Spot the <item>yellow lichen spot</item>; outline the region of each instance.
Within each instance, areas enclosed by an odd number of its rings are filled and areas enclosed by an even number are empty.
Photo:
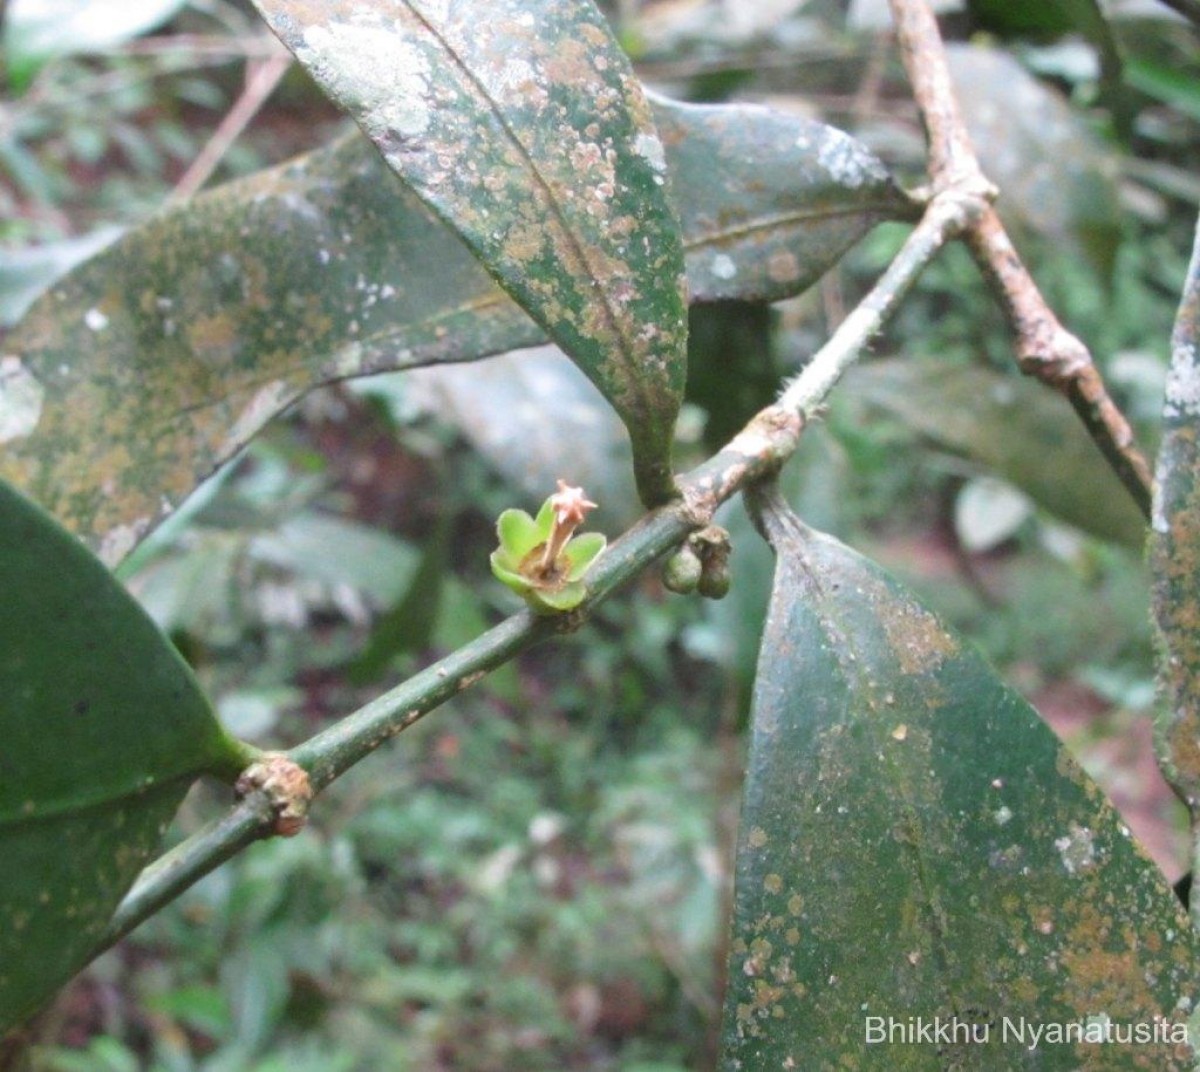
[[[207,315],[198,316],[186,329],[187,342],[195,355],[207,363],[222,364],[228,360],[239,343],[236,324],[233,318],[226,311]]]
[[[772,976],[776,983],[781,984],[788,984],[795,980],[795,971],[789,959],[785,957],[782,963],[776,966],[772,972]]]
[[[955,654],[958,649],[957,643],[942,627],[934,616],[915,604],[902,602],[890,596],[879,601],[879,621],[883,625],[890,646],[905,674],[922,674],[936,671],[945,659]]]
[[[772,873],[764,877],[763,885],[767,892],[774,894],[781,893],[783,886],[783,880],[778,874]]]
[[[753,848],[760,848],[766,845],[768,841],[768,835],[761,827],[753,827],[748,835],[748,844]]]
[[[900,724],[894,728],[891,734],[892,738],[900,743],[907,739],[908,732],[908,728],[906,724]]]
[[[544,229],[531,225],[513,227],[506,236],[504,247],[505,254],[518,263],[527,264],[542,255],[544,240]]]
[[[799,929],[795,927],[791,927],[786,931],[784,936],[787,943],[794,946],[800,942],[801,937],[801,933]]]
[[[804,901],[802,896],[798,894],[794,894],[789,899],[787,906],[789,913],[794,916],[798,916],[802,913],[804,905]]]
[[[784,988],[772,985],[765,980],[759,979],[754,982],[754,1004],[758,1009],[765,1010],[774,1005],[783,997],[785,992]]]
[[[763,938],[756,938],[750,945],[751,957],[760,962],[770,959],[773,953],[773,946],[769,941]]]
[[[767,272],[770,279],[777,283],[783,284],[790,283],[798,279],[801,274],[800,264],[792,251],[784,250],[775,253],[770,256],[767,263]]]

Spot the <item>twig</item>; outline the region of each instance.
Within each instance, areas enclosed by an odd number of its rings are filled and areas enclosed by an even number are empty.
[[[1000,301],[1015,337],[1019,367],[1065,395],[1147,519],[1150,515],[1152,478],[1149,464],[1138,446],[1129,423],[1111,399],[1086,345],[1063,327],[1026,270],[994,210],[988,207],[967,226],[964,236],[975,259]],[[936,191],[958,187],[984,194],[990,186],[983,175],[958,108],[937,23],[926,0],[889,0],[905,66],[928,134],[931,173]]]
[[[187,200],[207,182],[233,143],[258,112],[291,65],[291,54],[280,52],[265,59],[252,64],[244,89],[234,105],[224,117],[203,149],[180,179],[167,199],[169,204]]]
[[[925,0],[888,0],[903,60],[921,116],[929,144],[929,168],[935,191],[957,186],[972,190],[990,200],[995,196],[995,190],[983,174],[959,108],[936,20]]]
[[[875,287],[841,323],[826,344],[785,390],[778,403],[783,409],[796,412],[808,419],[859,354],[865,341],[874,336],[928,263],[950,238],[963,231],[984,208],[984,204],[972,193],[950,188],[934,196],[922,218]]]
[[[1150,519],[1152,478],[1150,465],[1138,445],[1130,424],[1110,397],[1086,344],[1064,327],[1048,305],[1018,255],[993,208],[988,210],[973,228],[967,229],[966,240],[981,270],[990,281],[1016,337],[1015,345],[1018,364],[1023,373],[1034,376],[1065,395],[1146,518]]]
[[[761,411],[718,454],[678,480],[680,498],[648,514],[612,544],[588,574],[588,596],[578,608],[566,614],[539,616],[525,609],[292,750],[287,756],[308,771],[313,790],[319,792],[361,759],[420,718],[526,648],[547,637],[579,628],[597,605],[696,530],[709,524],[717,507],[747,485],[775,471],[795,451],[809,414],[816,412],[844,370],[875,333],[922,268],[971,215],[971,200],[953,192],[935,199],[894,262],[776,404]],[[221,819],[185,840],[142,873],[90,954],[94,958],[249,843],[271,834],[275,814],[261,793],[252,793]]]
[[[264,793],[254,793],[242,800],[227,813],[178,845],[146,868],[120,903],[95,949],[96,956],[113,945],[146,919],[160,910],[205,875],[269,832],[274,823],[274,810]],[[204,868],[197,870],[198,860],[204,860]]]

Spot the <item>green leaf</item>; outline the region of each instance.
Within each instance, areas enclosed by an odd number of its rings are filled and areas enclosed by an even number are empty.
[[[439,520],[435,528],[426,540],[418,566],[406,590],[374,624],[369,641],[363,651],[348,664],[347,673],[353,684],[362,685],[377,679],[383,675],[397,655],[404,652],[420,652],[431,644],[436,632],[450,567],[449,562],[452,547],[451,524],[446,513]]]
[[[1091,39],[1099,39],[1110,33],[1103,13],[1097,0],[967,0],[967,8],[980,27],[1004,34],[1028,34],[1043,38],[1053,38],[1075,31]]]
[[[308,578],[332,585],[346,585],[368,595],[373,602],[385,605],[398,599],[409,586],[418,567],[418,555],[410,545],[383,531],[358,522],[312,510],[307,510],[288,517],[275,528],[256,536],[250,543],[250,556]]]
[[[203,480],[289,404],[313,386],[350,376],[475,358],[545,342],[545,335],[495,284],[462,244],[394,177],[366,139],[355,133],[318,152],[206,194],[137,228],[47,293],[9,335],[0,362],[0,473],[48,509],[112,565],[120,560]],[[676,188],[690,200],[684,208],[692,297],[704,301],[728,295],[773,298],[804,288],[877,221],[909,214],[910,203],[887,177],[840,186],[822,162],[822,147],[839,139],[821,124],[746,106],[701,108],[661,103],[656,110]],[[799,279],[787,284],[793,260],[807,266]],[[787,153],[777,164],[767,151]],[[723,168],[714,182],[713,159]]]
[[[1172,337],[1172,357],[1166,387],[1163,420],[1164,432],[1156,467],[1156,486],[1148,551],[1152,574],[1152,609],[1160,642],[1159,675],[1166,703],[1158,719],[1158,742],[1164,775],[1189,807],[1194,831],[1200,823],[1200,755],[1197,750],[1200,726],[1200,525],[1200,360],[1200,224]]]
[[[631,436],[640,496],[654,506],[675,494],[669,455],[686,372],[686,316],[683,248],[678,223],[666,194],[666,158],[645,97],[604,18],[589,0],[477,0],[448,5],[419,0],[389,0],[372,5],[349,0],[304,4],[275,0],[255,0],[260,13],[331,98],[351,113],[393,169],[457,232],[502,286],[592,379],[622,416]]]
[[[619,530],[633,523],[643,512],[634,485],[628,437],[619,418],[587,378],[558,348],[549,345],[505,354],[470,365],[447,365],[401,374],[405,403],[439,422],[452,426],[526,500],[539,500],[561,477],[582,488],[600,505],[594,516],[598,526]],[[363,390],[369,393],[373,381],[364,381]]]
[[[540,542],[545,540],[547,533],[526,511],[515,508],[503,510],[497,521],[497,533],[507,557],[517,562]]]
[[[22,1019],[79,969],[121,897],[158,846],[163,831],[191,782],[206,770],[232,780],[247,759],[247,750],[224,733],[185,663],[129,595],[83,546],[35,506],[0,482],[0,697],[0,967],[0,1031]]]
[[[116,239],[120,232],[119,227],[105,226],[85,235],[21,249],[0,250],[0,326],[12,327],[40,294],[77,264],[92,256]]]
[[[1131,58],[1126,61],[1124,68],[1125,79],[1130,85],[1151,97],[1162,102],[1173,106],[1181,112],[1195,120],[1200,120],[1200,80],[1193,74],[1182,72],[1157,60],[1141,58]]]
[[[573,582],[581,579],[595,560],[605,549],[607,542],[606,538],[602,533],[590,532],[571,538],[562,553],[569,563],[568,580]]]
[[[1132,841],[1120,818],[1033,711],[977,655],[877,567],[830,538],[811,532],[774,497],[763,504],[763,524],[779,560],[760,660],[737,858],[735,904],[723,1041],[723,1069],[942,1068],[1192,1068],[1191,1049],[1152,1041],[1136,1045],[1044,1044],[1032,1051],[1004,1026],[1111,1024],[1152,1029],[1159,1015],[1177,1039],[1197,1001],[1196,941],[1185,914],[1162,875]],[[908,1023],[960,1023],[990,1028],[987,1042],[867,1045],[868,1016]]]
[[[1147,531],[1142,515],[1063,398],[1034,381],[996,373],[978,366],[949,366],[935,359],[883,361],[856,369],[846,381],[868,401],[892,413],[940,447],[972,459],[1025,492],[1047,512],[1095,536],[1140,550]]]
[[[862,143],[834,127],[763,107],[689,105],[656,100],[656,122],[667,153],[672,190],[679,206],[688,258],[687,272],[692,301],[775,301],[800,293],[822,276],[868,229],[881,219],[917,218],[921,208],[901,192],[880,160]]]
[[[1072,33],[1082,35],[1096,49],[1100,68],[1100,83],[1112,116],[1119,126],[1124,127],[1129,119],[1121,92],[1122,54],[1119,45],[1099,0],[967,0],[966,5],[976,28],[997,33],[1002,37],[1019,36],[1047,42]]]

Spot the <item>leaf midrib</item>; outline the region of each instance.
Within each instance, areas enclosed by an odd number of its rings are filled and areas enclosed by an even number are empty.
[[[527,167],[537,186],[541,191],[558,226],[566,238],[570,249],[584,267],[586,283],[598,300],[598,305],[616,342],[616,355],[626,375],[625,389],[632,389],[637,396],[639,412],[644,416],[651,416],[654,411],[647,388],[642,379],[636,353],[628,336],[622,329],[620,319],[605,289],[600,284],[587,253],[586,247],[569,223],[569,219],[554,192],[552,185],[538,167],[536,161],[509,123],[503,111],[465,61],[440,32],[409,0],[403,0],[404,5],[450,58],[469,86],[475,89]],[[542,321],[540,314],[527,309],[537,320]]]

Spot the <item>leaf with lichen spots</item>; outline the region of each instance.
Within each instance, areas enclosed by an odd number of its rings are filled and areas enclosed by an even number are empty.
[[[158,846],[163,831],[193,779],[206,770],[234,780],[248,751],[224,733],[186,665],[168,640],[102,565],[73,537],[32,504],[0,482],[0,738],[0,1024],[0,1034],[29,1013],[83,965],[119,901]]]
[[[214,191],[153,218],[73,273],[40,300],[6,339],[11,355],[0,360],[0,473],[58,517],[113,566],[201,481],[275,415],[311,387],[347,376],[466,360],[545,342],[545,334],[497,287],[473,255],[395,178],[367,140],[355,132],[324,149]],[[806,287],[878,220],[905,215],[909,203],[889,180],[840,186],[820,160],[858,159],[865,150],[829,154],[847,136],[809,120],[748,106],[689,106],[659,100],[654,106],[676,192],[681,196],[691,294],[696,302],[730,298],[773,300]],[[585,403],[577,389],[558,420],[575,421],[569,407]],[[500,407],[514,421],[519,395]],[[597,496],[606,509],[618,503],[611,493]]]
[[[480,0],[450,4],[429,0],[306,0],[254,0],[269,24],[329,95],[352,114],[394,170],[458,233],[503,287],[593,380],[620,414],[630,433],[640,496],[650,506],[672,497],[671,444],[685,379],[686,323],[683,252],[679,225],[667,197],[665,157],[646,98],[600,12],[587,0]]]
[[[655,100],[658,130],[666,148],[672,192],[679,207],[687,253],[687,273],[692,300],[776,301],[799,293],[821,277],[871,226],[883,219],[913,218],[921,208],[895,184],[886,168],[866,146],[837,128],[792,114],[750,105],[729,106],[689,105]]]
[[[891,1069],[966,1068],[1192,1068],[1191,1049],[1173,1045],[1198,997],[1196,937],[1171,889],[1099,791],[1025,702],[999,680],[984,661],[879,568],[832,539],[805,528],[776,495],[761,503],[762,524],[778,558],[774,588],[760,656],[739,840],[722,1068],[730,1069],[878,1067]],[[1099,1015],[1123,1027],[1164,1017],[1173,1033],[1134,1047],[1061,1044],[1028,1051],[1001,1024],[1083,1023]],[[949,1047],[866,1044],[867,1016],[991,1025],[990,1042]]]
[[[1166,386],[1163,438],[1158,455],[1149,554],[1152,576],[1152,604],[1160,648],[1159,674],[1167,701],[1158,717],[1159,758],[1167,779],[1189,807],[1194,827],[1200,821],[1200,567],[1200,313],[1200,227],[1172,337],[1172,358]]]

